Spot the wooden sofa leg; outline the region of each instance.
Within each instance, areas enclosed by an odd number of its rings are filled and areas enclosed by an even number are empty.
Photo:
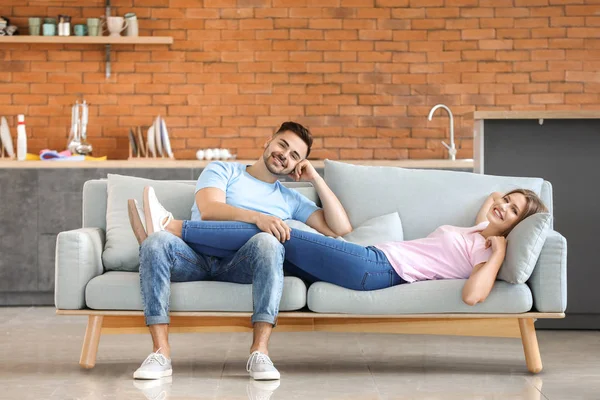
[[[97,353],[99,344],[103,320],[103,316],[91,315],[89,317],[80,358],[80,366],[86,369],[90,369],[95,366]]]
[[[527,368],[531,373],[538,373],[543,369],[539,348],[533,318],[520,318],[518,321],[523,345]]]

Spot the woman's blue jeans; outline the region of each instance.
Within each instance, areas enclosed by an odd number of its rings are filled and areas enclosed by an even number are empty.
[[[313,281],[323,281],[354,290],[374,290],[386,288],[406,282],[397,274],[382,251],[374,247],[367,247],[300,230],[294,229],[291,232],[291,239],[283,243],[288,272]],[[217,257],[227,257],[239,250],[250,238],[261,232],[255,225],[241,222],[203,221],[183,221],[182,239],[196,252]]]

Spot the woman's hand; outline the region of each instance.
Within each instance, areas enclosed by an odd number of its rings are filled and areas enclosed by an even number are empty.
[[[256,221],[256,225],[261,231],[272,234],[276,239],[282,243],[290,239],[291,228],[282,220],[280,218],[264,214],[260,214]]]
[[[490,247],[492,248],[492,252],[498,254],[505,254],[506,252],[507,245],[507,241],[505,237],[501,236],[492,236],[487,238],[485,248],[486,246],[486,249]]]

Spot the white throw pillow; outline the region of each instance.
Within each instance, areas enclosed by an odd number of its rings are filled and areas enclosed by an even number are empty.
[[[136,199],[142,207],[143,188],[149,185],[153,187],[160,202],[173,214],[176,219],[189,219],[191,215],[191,207],[194,201],[195,186],[192,182],[188,184],[174,181],[157,181],[148,179],[112,174],[108,174],[107,192],[106,235],[106,242],[102,258],[105,270],[132,271],[139,271],[139,246],[131,228],[128,215],[127,204],[127,199]]]
[[[538,259],[552,224],[552,215],[545,213],[538,213],[528,217],[519,223],[510,233],[507,238],[507,245],[506,256],[498,274],[499,279],[512,283],[525,283],[531,275]]]
[[[401,221],[397,212],[392,213],[372,218],[366,221],[358,227],[348,234],[342,237],[337,237],[336,239],[342,240],[358,244],[364,246],[370,246],[381,243],[391,241],[403,241],[403,230]],[[307,231],[313,233],[320,234],[318,231],[299,221],[293,220],[284,221],[293,229],[297,229]]]

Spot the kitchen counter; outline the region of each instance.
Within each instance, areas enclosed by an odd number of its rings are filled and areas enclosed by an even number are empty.
[[[149,169],[156,168],[204,168],[210,161],[188,160],[177,160],[157,159],[157,160],[145,159],[133,160],[84,161],[79,162],[53,161],[24,161],[0,160],[0,169],[5,168],[48,168],[52,169],[63,168],[74,168],[78,169],[89,168],[103,168],[101,169],[114,168],[124,169],[135,168]],[[453,161],[445,159],[426,159],[422,160],[339,160],[337,161],[358,165],[381,166],[387,166],[409,168],[436,169],[464,169],[471,170],[473,167],[473,160],[469,159],[465,159]],[[324,160],[310,160],[315,168],[320,169],[324,168]],[[251,164],[256,160],[236,160],[236,162]]]

